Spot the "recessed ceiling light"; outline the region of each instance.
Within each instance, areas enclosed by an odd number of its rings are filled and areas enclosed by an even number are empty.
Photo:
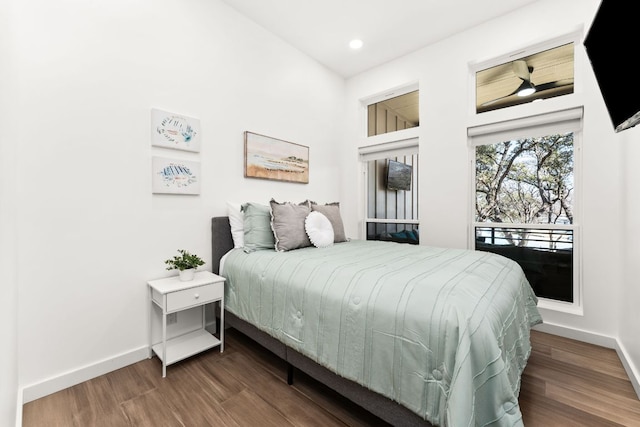
[[[357,39],[353,39],[355,40],[350,41],[349,46],[353,49],[360,49],[363,45],[363,44],[362,40]]]

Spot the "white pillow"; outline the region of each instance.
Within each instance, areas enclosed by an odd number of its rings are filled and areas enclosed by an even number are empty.
[[[305,220],[305,229],[310,240],[313,245],[319,248],[331,246],[334,242],[334,231],[330,220],[323,214],[317,211],[312,211],[307,216]]]
[[[241,204],[236,203],[232,202],[227,202],[227,207],[232,237],[234,244],[234,248],[240,248],[244,247],[244,214],[241,209]]]

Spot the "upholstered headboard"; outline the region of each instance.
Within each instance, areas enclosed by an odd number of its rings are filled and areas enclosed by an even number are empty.
[[[212,273],[219,274],[220,261],[223,255],[225,254],[234,247],[229,220],[228,216],[223,216],[221,217],[213,217],[211,226],[212,234],[211,238],[212,244]]]

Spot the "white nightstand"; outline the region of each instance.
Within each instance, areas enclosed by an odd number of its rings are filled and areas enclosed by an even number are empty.
[[[224,278],[207,271],[196,272],[193,280],[184,282],[179,280],[178,276],[148,281],[150,306],[149,323],[149,358],[154,352],[162,362],[162,376],[166,378],[166,366],[213,347],[220,345],[220,352],[224,351]],[[167,340],[167,314],[202,306],[202,327],[197,330]],[[205,330],[205,304],[220,301],[220,339]],[[162,341],[154,344],[152,340],[152,316],[154,312],[153,303],[162,310]]]

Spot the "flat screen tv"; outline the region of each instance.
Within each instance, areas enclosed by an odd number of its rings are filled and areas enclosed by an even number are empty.
[[[412,166],[393,160],[389,160],[387,168],[387,189],[396,191],[400,190],[407,191],[411,191],[412,171]]]
[[[640,122],[640,86],[635,83],[636,75],[635,66],[630,65],[638,51],[638,19],[636,14],[630,12],[628,4],[619,0],[602,0],[598,10],[585,38],[584,45],[614,128],[616,133],[632,127]]]

